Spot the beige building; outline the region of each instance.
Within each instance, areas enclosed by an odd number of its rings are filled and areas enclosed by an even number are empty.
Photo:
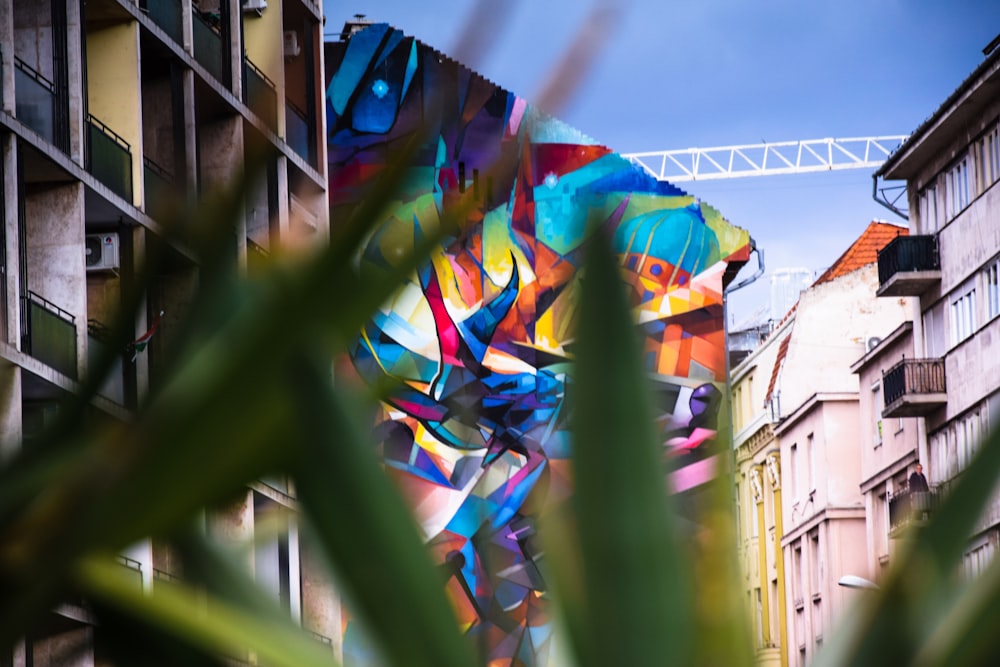
[[[1000,153],[1000,95],[996,94],[1000,79],[1000,39],[985,48],[985,59],[876,172],[876,179],[906,182],[910,236],[888,246],[879,257],[879,295],[888,300],[904,296],[917,297],[911,314],[913,355],[886,370],[883,382],[883,420],[902,418],[915,424],[918,454],[933,490],[945,494],[974,456],[983,433],[1000,425],[1000,358],[993,343],[1000,335]],[[983,514],[969,543],[966,558],[968,572],[975,574],[992,558],[1000,540],[1000,498]]]
[[[318,0],[272,0],[249,3],[225,0],[0,0],[0,160],[5,288],[1,300],[0,443],[26,443],[53,417],[60,398],[79,389],[93,359],[107,342],[102,336],[149,253],[162,250],[165,260],[146,295],[147,308],[135,324],[135,339],[154,329],[145,352],[116,354],[115,369],[91,407],[107,419],[127,419],[139,400],[164,377],[163,354],[199,281],[200,267],[191,254],[165,237],[164,224],[178,204],[235,183],[245,173],[248,157],[265,148],[270,156],[239,217],[231,251],[239,271],[252,271],[256,260],[282,244],[324,242],[328,233],[321,10]],[[304,626],[326,637],[339,637],[339,622],[325,601],[329,592],[301,562],[294,518],[272,540],[258,546],[250,564],[256,576]],[[12,664],[96,664],[99,633],[83,607],[68,603],[52,613],[52,620],[17,647]],[[231,509],[205,517],[209,532],[238,539],[250,538],[260,517],[294,505],[294,491],[283,479],[256,482]],[[146,541],[120,556],[144,588],[152,588],[178,576],[168,547]]]

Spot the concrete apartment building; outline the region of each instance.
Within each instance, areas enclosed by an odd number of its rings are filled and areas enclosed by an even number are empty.
[[[146,294],[147,310],[135,324],[136,339],[156,324],[156,335],[142,354],[121,353],[117,368],[91,407],[106,419],[126,419],[139,400],[164,377],[163,350],[198,282],[200,267],[184,249],[173,246],[162,226],[178,203],[234,183],[245,172],[247,157],[261,149],[272,150],[257,187],[249,191],[232,246],[239,270],[253,270],[255,260],[281,244],[325,242],[329,227],[323,94],[322,11],[318,0],[0,0],[0,158],[5,286],[0,303],[3,339],[0,343],[0,435],[3,443],[27,442],[52,415],[61,396],[77,391],[88,372],[88,362],[103,347],[102,326],[109,324],[151,247],[164,248],[167,260]],[[300,562],[294,518],[279,537],[257,549],[253,566],[256,576],[304,626],[327,638],[339,636],[338,620],[329,611],[327,591]],[[51,621],[16,649],[12,665],[71,664],[55,658],[75,655],[73,664],[90,665],[102,662],[94,649],[100,631],[90,623],[85,609],[62,605]],[[235,538],[252,537],[256,518],[293,505],[294,490],[283,479],[256,482],[231,509],[205,517],[209,531]],[[146,541],[120,557],[144,587],[151,588],[176,576],[169,547]]]
[[[906,182],[910,235],[886,247],[879,257],[879,295],[887,300],[914,296],[910,330],[900,333],[913,339],[900,345],[914,350],[911,356],[888,368],[882,381],[882,422],[899,419],[915,425],[917,454],[934,493],[945,494],[968,465],[983,434],[1000,425],[1000,358],[994,346],[1000,331],[1000,188],[1000,94],[1000,48],[1000,37],[984,49],[985,59],[876,172],[878,180]],[[969,574],[976,574],[993,556],[1000,540],[1000,499],[996,499],[981,518],[967,548],[966,563]]]
[[[754,624],[759,664],[807,665],[849,601],[836,583],[840,576],[866,572],[866,527],[859,440],[859,380],[850,367],[872,342],[896,330],[909,312],[907,300],[878,300],[872,293],[877,287],[877,251],[907,229],[883,222],[872,222],[853,244],[806,291],[765,342],[731,372],[741,552],[745,567],[747,601]]]

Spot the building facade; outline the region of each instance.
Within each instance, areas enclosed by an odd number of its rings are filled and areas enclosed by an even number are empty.
[[[879,295],[884,298],[915,297],[911,319],[913,355],[889,368],[884,374],[882,415],[885,420],[901,419],[915,423],[918,455],[933,490],[945,495],[973,458],[983,434],[1000,425],[1000,360],[991,346],[1000,332],[1000,173],[1000,99],[995,90],[1000,81],[1000,51],[992,43],[983,62],[900,147],[875,174],[878,179],[906,182],[910,236],[887,247],[879,258]],[[966,561],[969,574],[975,574],[994,556],[1000,537],[1000,500],[995,500],[980,519],[967,547]]]
[[[106,331],[153,255],[160,259],[135,326],[135,343],[122,352],[112,351],[112,371],[91,407],[102,419],[127,421],[140,400],[166,378],[165,356],[203,268],[169,230],[186,205],[239,184],[243,176],[254,177],[237,220],[229,254],[239,272],[253,272],[256,261],[281,247],[323,243],[328,236],[325,126],[323,108],[322,9],[315,0],[273,0],[249,4],[228,0],[0,0],[0,163],[5,287],[0,304],[3,340],[0,344],[0,441],[8,447],[30,447],[33,437],[53,419],[61,398],[78,391],[107,345]],[[249,565],[257,578],[306,627],[329,638],[338,635],[338,621],[326,603],[331,591],[302,559],[292,510],[294,491],[283,478],[255,482],[232,507],[205,515],[208,532],[234,539],[247,539],[265,516],[281,514],[286,525],[274,539],[259,546]],[[100,629],[92,626],[85,608],[69,604],[52,613],[52,621],[18,645],[12,664],[100,664]],[[147,590],[179,576],[170,546],[146,540],[121,555],[121,561]]]

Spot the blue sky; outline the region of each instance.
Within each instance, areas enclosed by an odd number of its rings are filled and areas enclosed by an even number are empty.
[[[983,59],[982,48],[1000,32],[1000,0],[838,0],[834,2],[791,0],[635,0],[603,3],[614,8],[615,20],[607,22],[598,58],[558,116],[616,151],[630,152],[809,139],[908,134],[930,115]],[[747,229],[764,252],[768,269],[799,265],[819,272],[837,258],[873,218],[904,222],[872,200],[871,173],[863,169],[819,174],[763,177],[685,183],[680,186],[718,208],[731,222]],[[491,19],[493,37],[468,64],[498,84],[533,102],[595,5],[581,0],[492,1],[505,9]],[[344,21],[359,12],[376,21],[387,22],[453,56],[476,4],[473,0],[324,0],[327,33],[339,33]],[[766,275],[755,285],[731,295],[730,320],[740,321],[766,300]]]

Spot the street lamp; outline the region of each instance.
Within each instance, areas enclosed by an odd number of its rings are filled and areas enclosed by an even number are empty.
[[[877,584],[867,579],[854,575],[849,574],[841,577],[838,581],[838,585],[848,588],[870,590],[880,590],[880,586]]]

